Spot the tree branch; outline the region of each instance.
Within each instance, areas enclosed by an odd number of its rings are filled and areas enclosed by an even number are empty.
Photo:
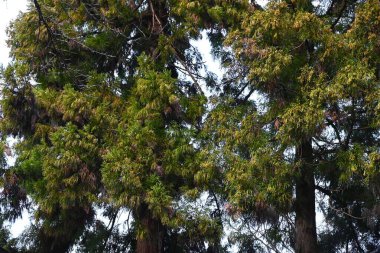
[[[39,17],[39,21],[44,25],[47,30],[48,35],[49,39],[49,43],[51,42],[53,46],[53,50],[56,52],[55,46],[54,43],[54,37],[53,33],[44,16],[42,12],[41,7],[37,0],[33,0],[33,2]]]
[[[326,120],[328,124],[328,125],[332,127],[336,135],[336,136],[338,139],[340,145],[343,146],[343,145],[339,131],[337,127],[332,120],[331,120],[327,118],[326,119]]]
[[[322,193],[330,197],[331,197],[332,194],[330,190],[320,187],[322,186],[316,185],[315,184],[315,189],[316,189]]]

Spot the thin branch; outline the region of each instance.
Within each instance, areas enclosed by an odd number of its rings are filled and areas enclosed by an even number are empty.
[[[219,217],[221,221],[222,210],[221,212],[221,210],[219,202],[216,195],[214,191],[211,190],[210,193],[211,191],[211,195],[212,195],[217,208],[217,210],[216,210],[218,214],[218,219]]]
[[[113,229],[116,221],[119,210],[116,210],[110,222],[110,223],[107,227],[107,228],[111,225],[108,231],[107,236],[105,240],[103,246],[103,250],[102,250],[104,253],[104,249],[105,251],[110,235],[111,237],[112,231]]]
[[[315,184],[315,189],[316,189],[322,193],[330,197],[331,197],[332,194],[330,190],[320,187],[322,186],[316,185]]]
[[[338,213],[342,214],[354,219],[360,220],[364,220],[364,218],[362,217],[358,217],[351,214],[343,210],[342,208],[338,209],[331,206],[331,203],[329,206],[330,210],[331,209]]]
[[[192,72],[187,65],[180,57],[175,48],[173,48],[174,50],[176,59],[177,59],[186,71],[187,73],[193,81],[195,85],[199,92],[203,94],[202,88],[200,86],[197,80],[194,76]]]
[[[343,4],[343,5],[339,11],[338,15],[334,22],[332,23],[331,28],[333,30],[340,20],[341,19],[345,9],[346,9],[347,2],[345,0]]]
[[[49,39],[49,42],[51,42],[53,46],[54,51],[56,51],[54,43],[54,38],[53,33],[44,16],[42,12],[41,7],[37,0],[33,0],[33,2],[39,17],[39,21],[43,23],[43,24],[47,30]]]
[[[337,127],[334,123],[333,121],[328,118],[326,118],[326,120],[328,124],[328,125],[332,127],[335,133],[340,145],[343,146],[343,145],[339,131]]]
[[[358,238],[358,234],[357,236],[356,230],[353,225],[351,221],[348,221],[350,228],[352,231],[354,235],[354,240],[357,246],[357,248],[360,252],[364,253],[364,251],[361,246],[360,243],[359,239]]]
[[[244,103],[248,101],[248,100],[251,96],[255,90],[256,89],[251,89],[249,93],[245,96],[242,102]]]
[[[70,40],[74,42],[82,47],[87,50],[93,53],[101,55],[107,57],[112,58],[116,58],[116,56],[101,52],[94,49],[88,46],[76,39],[68,36],[65,34],[61,32],[59,35],[60,35],[66,39],[66,40]]]
[[[249,82],[247,82],[241,89],[238,93],[237,95],[236,93],[235,99],[236,99],[242,94],[245,89],[249,84]]]

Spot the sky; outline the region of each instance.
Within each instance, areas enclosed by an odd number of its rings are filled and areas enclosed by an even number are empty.
[[[5,65],[9,62],[9,49],[7,48],[6,41],[7,37],[6,33],[6,29],[8,26],[10,21],[16,18],[20,11],[25,11],[27,8],[27,1],[25,0],[0,0],[0,64]]]

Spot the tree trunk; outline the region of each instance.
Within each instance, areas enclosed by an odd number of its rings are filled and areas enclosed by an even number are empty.
[[[140,209],[138,218],[144,233],[143,238],[137,237],[136,253],[159,253],[163,252],[163,235],[162,231],[163,227],[160,221],[152,217],[151,213],[145,205]]]
[[[295,241],[295,253],[318,253],[317,244],[316,222],[315,203],[315,186],[313,166],[313,153],[311,140],[303,142],[297,149],[296,154],[297,160],[301,162],[300,174],[296,182],[296,196],[295,211],[296,215],[295,222],[295,232],[296,236]]]

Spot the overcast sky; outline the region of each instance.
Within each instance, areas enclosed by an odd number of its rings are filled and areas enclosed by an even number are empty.
[[[6,45],[6,40],[7,38],[6,33],[6,29],[9,24],[11,20],[15,19],[20,11],[25,11],[27,6],[27,1],[25,0],[0,0],[0,64],[6,65],[9,60],[8,55],[9,57],[9,50]]]

